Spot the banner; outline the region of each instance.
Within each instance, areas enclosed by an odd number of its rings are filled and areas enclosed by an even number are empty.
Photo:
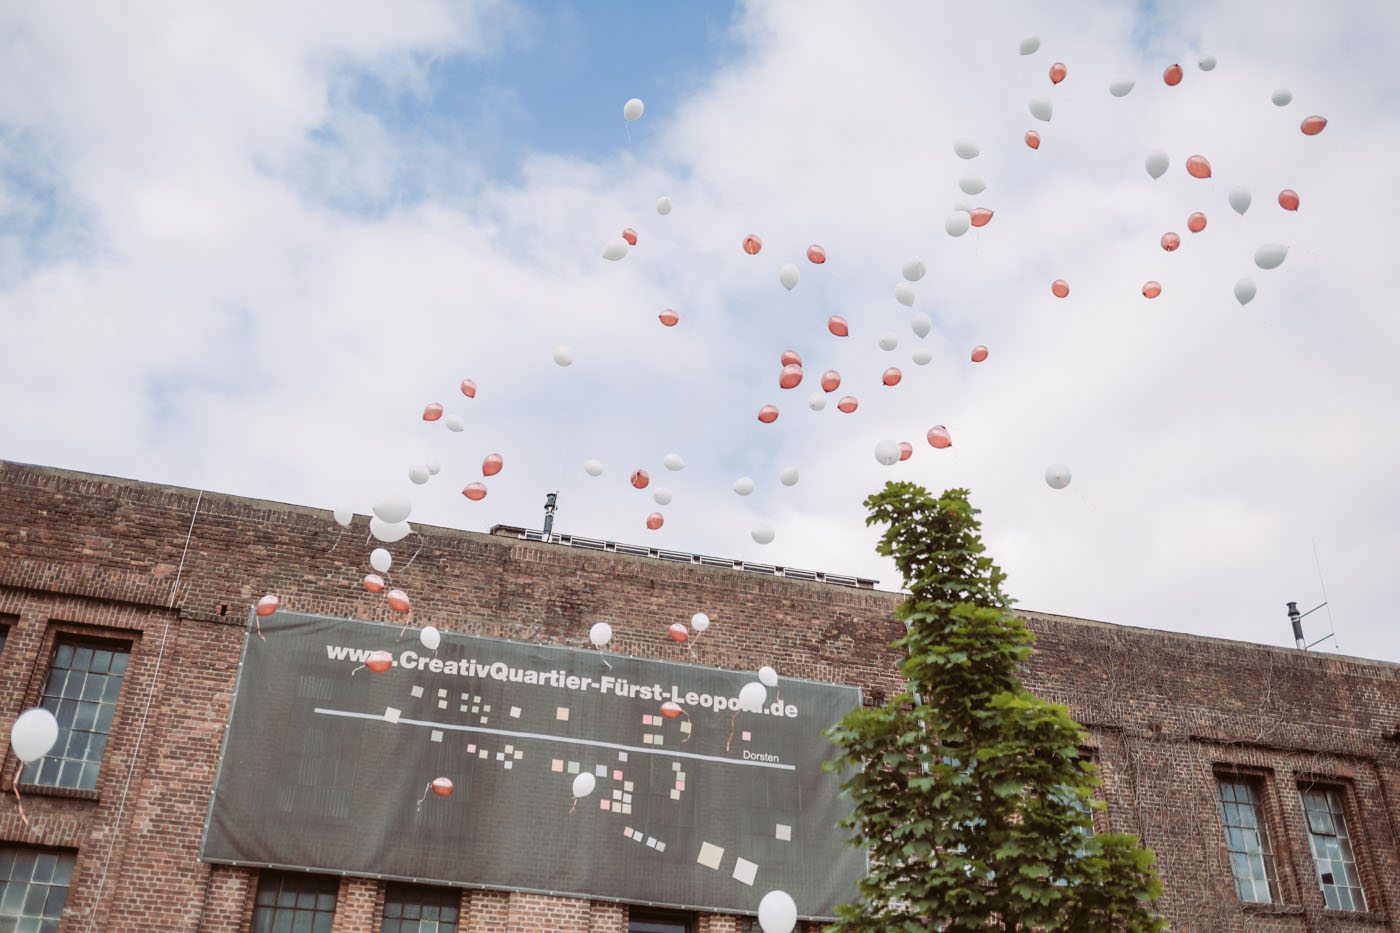
[[[836,751],[820,733],[861,702],[857,688],[785,678],[767,691],[762,713],[738,710],[738,694],[757,674],[581,650],[444,633],[437,652],[422,647],[415,629],[281,611],[261,620],[262,637],[248,636],[202,847],[203,861],[292,868],[753,914],[763,894],[776,888],[792,894],[804,919],[832,919],[835,904],[853,899],[866,862],[836,825],[850,806],[836,795],[840,778],[821,769]],[[390,651],[394,666],[380,673],[363,666],[374,650]],[[575,781],[583,773],[594,777],[587,795],[574,797]],[[451,792],[440,796],[430,785],[440,777],[451,781]]]

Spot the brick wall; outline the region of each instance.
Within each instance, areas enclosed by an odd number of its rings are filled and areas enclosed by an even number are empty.
[[[64,913],[64,930],[244,930],[251,919],[257,872],[196,862],[198,846],[231,697],[247,608],[262,594],[275,591],[289,608],[347,617],[388,619],[387,607],[360,587],[365,516],[342,539],[325,511],[0,462],[0,622],[11,626],[0,664],[1,839],[78,851],[78,865]],[[1400,922],[1400,668],[1390,665],[1032,614],[1026,616],[1040,641],[1026,678],[1033,690],[1071,708],[1104,770],[1105,828],[1137,833],[1156,849],[1168,889],[1159,906],[1180,930],[1394,930]],[[891,615],[898,595],[425,527],[425,547],[395,578],[414,598],[414,623],[477,634],[586,647],[591,623],[610,622],[616,650],[641,656],[673,657],[665,626],[702,608],[717,621],[696,646],[703,663],[748,670],[770,663],[783,675],[855,684],[878,696],[898,688],[890,642],[902,631]],[[131,643],[131,659],[96,793],[27,792],[24,827],[10,792],[18,764],[8,752],[8,725],[39,694],[54,636],[66,631],[105,634]],[[1215,772],[1240,767],[1265,782],[1283,905],[1246,907],[1235,898],[1215,796]],[[1300,784],[1320,781],[1344,789],[1370,910],[1358,917],[1324,909],[1297,795]],[[461,929],[471,931],[624,933],[627,908],[606,902],[464,890]],[[374,930],[383,907],[383,886],[370,879],[342,880],[335,930]],[[701,916],[701,931],[741,930],[739,917]],[[402,564],[412,547],[391,547]]]

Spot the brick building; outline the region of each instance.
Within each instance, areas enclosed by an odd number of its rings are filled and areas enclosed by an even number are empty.
[[[323,511],[210,493],[0,462],[0,790],[0,930],[57,929],[242,931],[252,928],[351,930],[565,931],[572,933],[691,930],[706,933],[752,929],[751,919],[733,915],[660,912],[604,901],[464,888],[424,888],[366,878],[298,874],[201,863],[197,855],[233,694],[249,605],[270,591],[298,609],[346,618],[386,619],[390,613],[357,584],[365,569],[355,548],[330,549],[338,530]],[[1104,773],[1102,828],[1136,833],[1155,849],[1167,888],[1159,908],[1180,930],[1400,930],[1400,669],[1395,665],[1026,613],[1040,641],[1027,681],[1037,693],[1070,707]],[[738,567],[526,540],[516,528],[481,534],[424,527],[425,546],[401,580],[413,589],[417,623],[516,640],[586,646],[589,624],[607,620],[618,652],[651,658],[672,651],[664,626],[701,608],[720,620],[706,636],[704,663],[749,670],[770,663],[786,676],[859,685],[870,700],[897,688],[891,642],[901,632],[891,613],[900,597],[844,578],[817,579]],[[13,717],[47,697],[49,705],[69,704],[59,750],[23,775],[7,743]],[[12,789],[18,780],[28,825],[23,822]]]

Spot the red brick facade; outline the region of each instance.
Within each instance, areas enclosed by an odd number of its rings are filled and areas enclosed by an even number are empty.
[[[63,930],[246,930],[251,922],[258,872],[199,863],[196,856],[232,695],[247,609],[263,593],[276,592],[286,607],[352,618],[387,619],[387,607],[360,587],[364,516],[333,550],[339,530],[321,510],[0,462],[0,626],[8,627],[0,666],[1,844],[75,851],[77,863],[63,915]],[[1397,666],[1028,613],[1039,640],[1027,683],[1084,722],[1104,775],[1102,827],[1139,834],[1156,850],[1167,888],[1159,906],[1177,930],[1400,930],[1400,670]],[[783,675],[861,685],[869,698],[895,689],[896,594],[426,527],[423,551],[396,579],[413,594],[415,623],[499,637],[585,646],[592,622],[610,622],[616,651],[643,656],[672,657],[665,626],[702,608],[717,621],[699,644],[702,662],[744,670],[770,663]],[[95,791],[22,790],[30,826],[23,825],[11,790],[19,764],[8,748],[9,724],[42,690],[54,639],[65,634],[105,637],[130,645],[130,661]],[[1216,796],[1216,774],[1243,773],[1260,782],[1276,859],[1279,904],[1246,906],[1236,898]],[[522,933],[625,933],[627,906],[538,895],[463,890],[460,929]],[[1358,913],[1325,909],[1297,788],[1316,784],[1341,790],[1368,909]],[[378,931],[385,885],[348,877],[339,884],[334,930]],[[707,914],[696,919],[699,933],[739,933],[742,918]]]

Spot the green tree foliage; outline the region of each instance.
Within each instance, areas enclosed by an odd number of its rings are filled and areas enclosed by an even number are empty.
[[[835,933],[1004,930],[1149,931],[1165,926],[1150,906],[1162,887],[1151,866],[1155,856],[1131,835],[1093,835],[1091,814],[1097,767],[1077,754],[1084,732],[1063,707],[1041,700],[1022,686],[1019,667],[1033,652],[1034,636],[1011,611],[1002,589],[1004,574],[985,553],[967,490],[950,490],[939,499],[913,483],[891,483],[866,500],[870,523],[887,525],[877,551],[894,559],[910,595],[897,611],[908,633],[894,644],[908,653],[901,667],[908,687],[882,706],[853,711],[827,733],[842,752],[833,766],[848,770],[842,789],[854,799],[853,816],[843,824],[870,856],[870,871],[860,885],[861,901],[839,907]]]

